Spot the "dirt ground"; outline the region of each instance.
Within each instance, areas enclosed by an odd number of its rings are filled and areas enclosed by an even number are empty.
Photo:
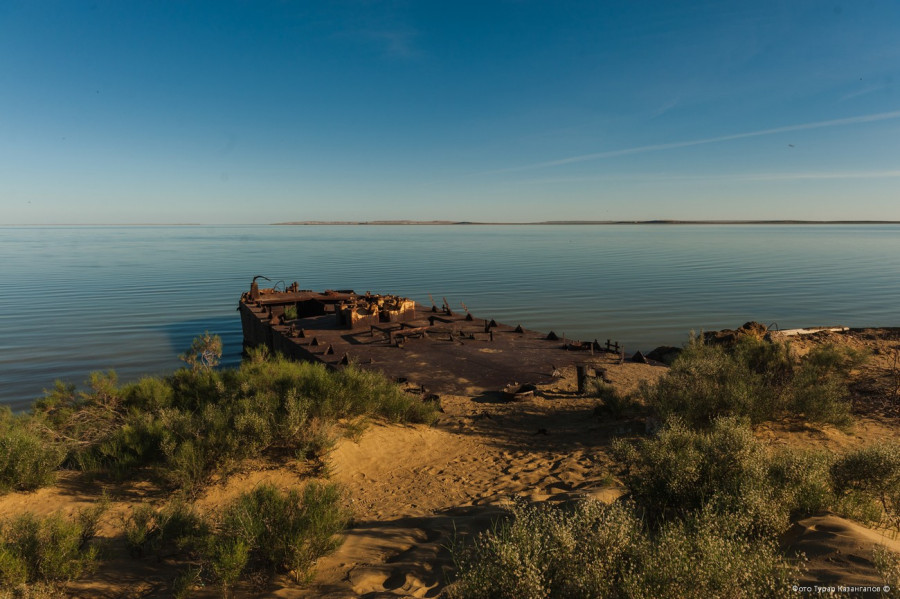
[[[435,427],[373,424],[357,438],[341,440],[328,458],[324,472],[345,488],[345,500],[355,517],[339,550],[318,561],[315,580],[302,588],[286,576],[261,589],[247,583],[236,589],[236,597],[434,597],[440,594],[453,567],[449,547],[455,542],[489,527],[515,495],[534,501],[563,501],[589,496],[612,502],[623,493],[608,449],[614,437],[645,434],[645,422],[638,418],[615,419],[595,413],[596,400],[577,394],[573,369],[523,401],[505,403],[498,397],[442,396],[443,413]],[[67,587],[71,595],[82,597],[165,597],[177,571],[165,557],[129,557],[123,536],[124,519],[141,500],[164,502],[166,495],[146,483],[114,486],[92,482],[74,473],[63,473],[55,486],[28,493],[0,495],[0,515],[10,516],[26,511],[44,515],[58,510],[71,515],[106,492],[111,506],[102,521],[100,535],[108,544],[107,555],[98,572]],[[800,355],[817,343],[842,343],[870,354],[870,359],[853,377],[852,390],[856,423],[847,430],[787,421],[759,427],[758,437],[775,445],[813,446],[843,451],[872,441],[900,438],[900,402],[898,398],[900,329],[868,329],[791,338],[791,345]],[[872,564],[872,551],[878,543],[900,552],[900,543],[887,531],[871,530],[828,513],[796,522],[785,541],[807,555],[809,580],[855,584],[882,584]],[[214,511],[239,494],[265,481],[283,488],[297,487],[318,474],[300,461],[246,463],[237,473],[209,485],[195,504],[201,511]],[[652,382],[667,370],[662,364],[619,363],[615,357],[597,357],[601,376],[621,392],[635,391],[642,381]],[[219,589],[202,589],[196,596],[217,597]]]

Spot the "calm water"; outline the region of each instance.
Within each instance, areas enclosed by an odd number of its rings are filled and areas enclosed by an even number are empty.
[[[900,230],[899,226],[549,226],[107,227],[0,227],[0,401],[22,409],[58,378],[79,384],[91,370],[114,368],[126,381],[145,373],[164,373],[180,366],[177,356],[205,329],[224,337],[226,365],[238,363],[242,338],[236,304],[257,273],[309,289],[342,288],[398,293],[427,304],[429,292],[439,303],[444,295],[454,307],[464,302],[475,315],[582,339],[611,338],[623,342],[628,351],[684,342],[691,330],[732,328],[752,319],[786,328],[817,325],[900,326]]]

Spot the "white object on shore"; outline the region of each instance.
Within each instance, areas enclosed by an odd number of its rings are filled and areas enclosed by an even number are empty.
[[[849,327],[838,326],[836,327],[816,327],[792,329],[781,330],[772,332],[784,336],[795,336],[812,334],[824,331],[833,332],[845,332],[849,330]]]

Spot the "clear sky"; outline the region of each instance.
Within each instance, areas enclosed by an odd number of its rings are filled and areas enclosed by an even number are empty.
[[[453,220],[672,219],[900,219],[900,1],[738,1],[500,2],[255,1],[0,0],[0,224],[87,223],[262,223],[293,220],[446,219]]]

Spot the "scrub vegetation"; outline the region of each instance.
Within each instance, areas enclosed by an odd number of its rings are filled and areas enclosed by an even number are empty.
[[[613,505],[587,499],[573,506],[517,503],[507,518],[469,542],[459,542],[452,548],[458,575],[446,592],[453,598],[537,597],[793,597],[792,584],[803,574],[804,559],[781,554],[778,540],[794,520],[826,510],[869,524],[896,527],[900,524],[900,446],[886,442],[838,455],[822,450],[773,449],[753,435],[754,424],[786,417],[847,426],[851,419],[846,385],[850,371],[862,363],[862,355],[825,345],[796,360],[787,345],[743,338],[730,347],[709,345],[693,339],[656,385],[645,385],[636,398],[663,423],[654,434],[644,438],[616,440],[612,447],[627,494]],[[625,400],[609,386],[598,383],[592,394],[602,400],[601,412],[621,415]],[[896,580],[897,558],[884,552],[875,559],[886,581]]]
[[[288,573],[299,583],[310,579],[316,559],[331,552],[339,546],[337,534],[343,530],[349,520],[349,514],[341,504],[340,489],[335,484],[323,484],[313,481],[301,489],[284,492],[271,485],[261,485],[239,496],[214,516],[202,516],[189,504],[177,498],[161,507],[143,504],[134,510],[126,522],[125,532],[129,547],[135,556],[165,556],[181,564],[181,574],[175,582],[174,594],[186,596],[194,587],[217,583],[227,596],[239,581],[249,578],[265,582],[277,574]]]
[[[300,582],[308,579],[317,558],[337,548],[336,535],[349,521],[337,485],[311,481],[300,489],[285,492],[264,484],[240,496],[220,512],[201,515],[190,503],[214,475],[226,476],[243,461],[252,458],[293,458],[318,463],[342,434],[357,435],[367,420],[375,418],[397,423],[432,423],[437,415],[434,405],[411,396],[379,374],[349,367],[333,373],[320,364],[298,363],[255,349],[237,369],[216,369],[222,348],[219,338],[208,334],[198,338],[181,358],[187,366],[166,377],[149,377],[121,386],[114,372],[92,373],[84,392],[58,381],[27,414],[14,415],[7,409],[0,411],[0,492],[29,491],[54,483],[59,469],[76,470],[108,482],[148,480],[175,493],[165,505],[142,504],[129,515],[125,523],[126,542],[135,558],[151,554],[177,560],[185,566],[172,592],[183,597],[198,584],[217,583],[227,595],[238,581],[250,577],[259,580],[287,572]],[[0,523],[0,594],[50,593],[58,582],[74,579],[95,567],[100,550],[92,540],[99,512],[90,518],[83,513],[73,521],[58,515],[40,518],[28,514]]]
[[[55,472],[65,458],[65,450],[60,444],[50,441],[39,423],[27,416],[14,416],[8,408],[0,406],[0,493],[11,491],[29,491],[52,483],[55,479]]]
[[[821,346],[798,358],[787,345],[745,338],[731,345],[708,345],[693,339],[663,376],[630,395],[598,380],[587,391],[600,402],[596,412],[606,418],[653,418],[653,434],[616,439],[610,450],[626,495],[610,505],[593,500],[558,505],[520,501],[491,530],[453,543],[454,579],[444,592],[453,598],[508,597],[789,597],[804,568],[804,558],[783,553],[778,542],[793,521],[827,510],[861,522],[900,530],[900,445],[884,442],[840,453],[770,446],[753,431],[761,423],[786,419],[848,426],[852,421],[846,381],[865,356],[839,347]],[[166,590],[176,597],[187,597],[198,588],[217,586],[223,595],[262,591],[278,576],[308,582],[319,557],[335,550],[350,519],[339,486],[316,478],[287,491],[262,483],[210,509],[199,510],[195,501],[213,478],[222,479],[247,459],[299,459],[317,465],[341,435],[356,436],[368,419],[431,423],[436,417],[434,405],[410,396],[380,375],[351,367],[335,372],[254,350],[238,369],[217,369],[221,346],[217,338],[204,334],[182,357],[187,366],[166,377],[149,377],[123,386],[112,372],[92,374],[84,392],[59,382],[24,416],[0,410],[0,492],[30,491],[52,483],[62,468],[111,483],[153,480],[169,497],[135,504],[120,521],[125,544],[133,557],[169,563],[179,571]],[[101,564],[105,545],[96,539],[102,504],[68,517],[23,515],[0,521],[0,597],[48,597]],[[887,582],[898,581],[898,556],[883,551],[873,557]]]
[[[381,375],[351,367],[333,373],[320,364],[298,363],[257,350],[237,369],[215,370],[220,341],[199,339],[183,357],[189,366],[165,378],[149,377],[128,385],[119,385],[114,372],[91,374],[88,391],[78,393],[73,386],[57,383],[27,416],[0,415],[0,447],[10,446],[9,459],[0,458],[0,489],[32,489],[51,482],[58,466],[118,479],[150,474],[169,487],[192,494],[215,473],[224,473],[241,460],[267,455],[287,454],[313,459],[330,449],[342,431],[339,420],[354,430],[358,420],[377,416],[391,422],[432,422],[435,416],[434,407],[409,395]]]
[[[96,567],[100,548],[94,541],[99,519],[107,507],[102,501],[96,507],[79,511],[74,519],[67,519],[58,514],[41,518],[28,513],[0,522],[0,597],[7,590],[11,596],[54,596],[59,583],[75,579]]]
[[[641,393],[647,403],[662,419],[676,415],[692,427],[708,427],[720,416],[744,417],[753,424],[795,415],[816,422],[846,425],[851,419],[846,385],[849,372],[864,361],[865,356],[848,348],[826,345],[817,347],[800,359],[793,358],[789,345],[745,336],[732,346],[707,344],[695,338],[685,348],[658,384],[645,386]]]

